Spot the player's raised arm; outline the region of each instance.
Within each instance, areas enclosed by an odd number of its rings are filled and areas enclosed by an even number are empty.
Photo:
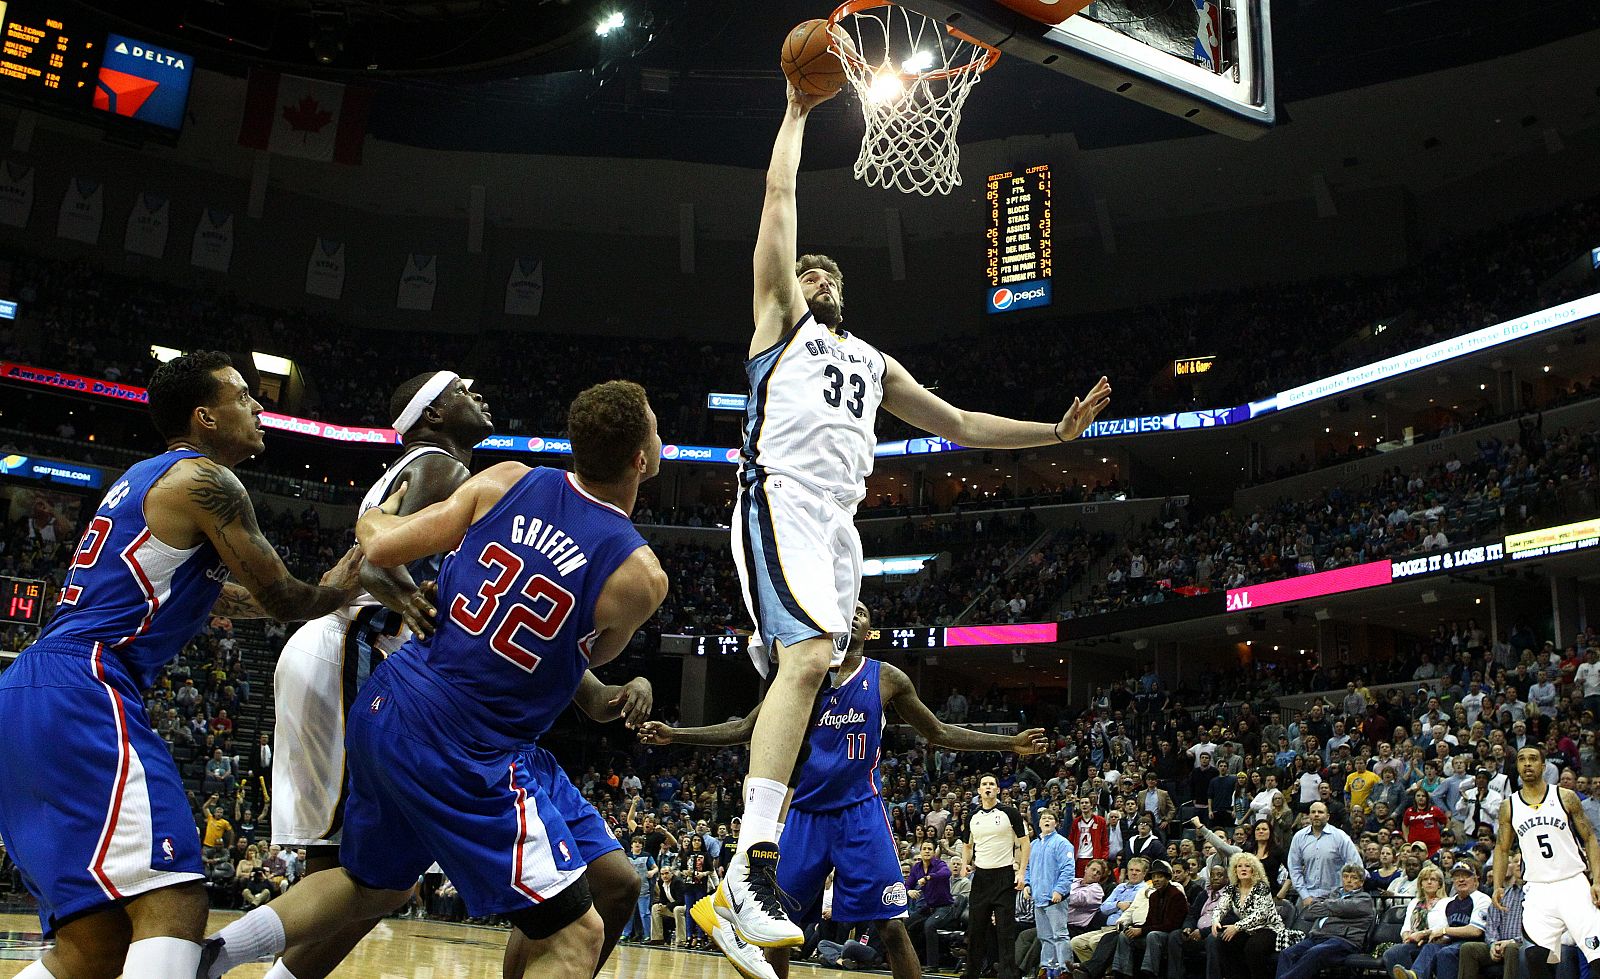
[[[790,86],[784,116],[775,142],[767,176],[763,208],[753,259],[754,285],[753,313],[755,327],[749,350],[752,356],[773,346],[794,323],[795,317],[805,304],[795,274],[797,254],[797,219],[796,186],[806,118],[811,108],[833,96],[807,96]]]
[[[725,746],[745,744],[750,740],[760,708],[759,704],[748,714],[742,718],[714,725],[697,727],[672,727],[660,721],[647,721],[640,729],[639,739],[643,744],[664,745],[679,743],[712,746]]]
[[[404,481],[381,505],[362,514],[356,525],[357,538],[370,563],[384,567],[392,567],[450,550],[458,545],[470,527],[528,472],[528,466],[506,461],[471,477],[444,500],[409,514],[398,514],[409,489]]]
[[[883,408],[904,421],[923,430],[970,448],[1023,448],[1049,445],[1073,440],[1083,433],[1109,405],[1111,389],[1108,379],[1103,376],[1085,396],[1074,399],[1061,419],[1054,423],[1025,421],[957,408],[919,384],[895,358],[885,355],[887,369],[884,381]]]
[[[261,533],[249,495],[232,470],[206,457],[182,465],[170,497],[200,532],[212,542],[239,587],[226,588],[214,607],[221,614],[249,617],[262,615],[286,622],[319,617],[350,601],[359,590],[359,550],[353,549],[315,585],[302,582],[291,575],[277,552]]]
[[[1024,755],[1040,753],[1046,750],[1048,742],[1043,729],[1037,728],[1023,731],[1013,737],[983,733],[943,722],[922,702],[908,676],[900,668],[884,663],[880,667],[880,683],[884,691],[885,706],[892,707],[901,718],[931,744],[960,751],[989,751],[1014,752]]]

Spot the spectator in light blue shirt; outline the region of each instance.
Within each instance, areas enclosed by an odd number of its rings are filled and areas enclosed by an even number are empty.
[[[1109,927],[1115,926],[1123,914],[1131,904],[1144,882],[1145,874],[1149,865],[1147,859],[1140,857],[1130,860],[1124,874],[1124,880],[1116,886],[1101,904],[1101,910],[1106,916],[1105,924]]]
[[[1039,837],[1032,845],[1024,879],[1036,909],[1036,925],[1040,948],[1040,965],[1052,979],[1068,966],[1069,953],[1066,899],[1070,892],[1075,870],[1075,861],[1071,844],[1061,835],[1056,832],[1057,818],[1053,811],[1046,809],[1039,814]]]
[[[1328,824],[1328,808],[1324,802],[1316,802],[1311,805],[1308,813],[1310,824],[1295,834],[1289,848],[1288,863],[1291,879],[1301,905],[1309,905],[1313,899],[1327,897],[1339,889],[1341,869],[1346,864],[1362,865],[1362,855],[1353,840],[1341,830]]]

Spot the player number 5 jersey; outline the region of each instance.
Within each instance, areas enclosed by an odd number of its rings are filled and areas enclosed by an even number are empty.
[[[883,354],[852,333],[830,331],[807,312],[779,343],[746,361],[751,390],[746,410],[742,466],[787,474],[830,494],[852,511],[865,495],[865,480],[872,471],[876,444],[875,419],[882,400],[886,361]]]
[[[1558,788],[1546,784],[1543,802],[1532,805],[1524,801],[1520,791],[1512,792],[1508,803],[1511,807],[1511,825],[1518,838],[1519,848],[1523,858],[1523,880],[1532,883],[1548,883],[1583,875],[1587,867],[1581,844],[1568,814],[1561,805]]]

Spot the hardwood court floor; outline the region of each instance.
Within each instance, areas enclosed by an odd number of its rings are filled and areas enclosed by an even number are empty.
[[[500,979],[506,931],[441,922],[389,919],[380,924],[333,975],[334,979]],[[738,973],[718,955],[625,945],[617,947],[601,974],[601,979],[739,979]],[[10,979],[36,958],[42,947],[38,919],[32,915],[0,914],[0,979]],[[239,979],[258,979],[266,973],[267,964],[244,966],[228,974]],[[824,970],[798,963],[790,967],[794,979],[815,976]],[[213,913],[209,930],[216,930],[238,916],[233,914]]]

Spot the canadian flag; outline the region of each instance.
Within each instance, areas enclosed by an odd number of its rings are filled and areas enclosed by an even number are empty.
[[[263,70],[251,70],[238,142],[243,146],[320,161],[359,164],[372,92],[365,88]]]

